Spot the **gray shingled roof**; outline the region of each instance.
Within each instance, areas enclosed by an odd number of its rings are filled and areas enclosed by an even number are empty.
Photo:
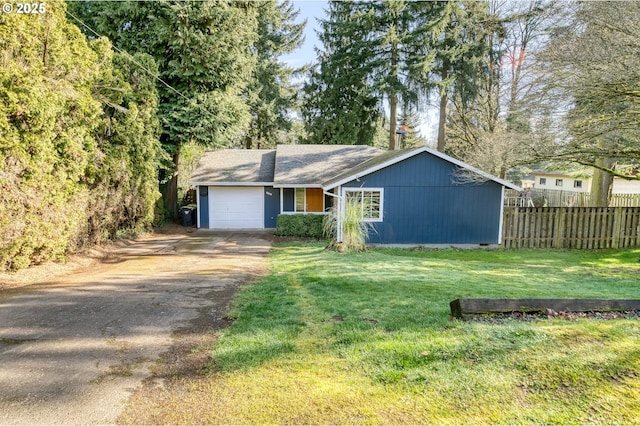
[[[203,155],[189,181],[190,185],[195,185],[207,183],[242,183],[273,182],[274,178],[275,154],[276,150],[261,150],[229,149],[231,150],[208,151]]]
[[[325,181],[344,171],[352,168],[384,152],[384,151],[369,146],[337,145],[278,145],[276,157],[274,186],[322,186]]]
[[[190,185],[216,184],[243,184],[272,183],[276,187],[292,187],[299,186],[332,188],[344,181],[354,179],[361,174],[369,172],[422,152],[428,152],[469,170],[473,171],[510,188],[519,189],[515,185],[488,174],[436,151],[423,147],[392,151],[385,151],[367,146],[341,145],[278,145],[277,150],[247,150],[243,149],[214,151],[205,152],[189,182]]]

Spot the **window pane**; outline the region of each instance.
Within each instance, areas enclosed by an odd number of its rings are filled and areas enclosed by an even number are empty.
[[[381,217],[380,212],[380,195],[381,195],[379,191],[373,191],[375,192],[371,192],[371,207],[370,211],[371,213],[370,218],[373,219],[378,219]]]
[[[347,201],[360,201],[361,197],[361,193],[360,192],[352,191],[347,191],[346,194]]]
[[[361,205],[362,219],[373,220],[381,219],[381,191],[353,190],[347,190],[345,194],[347,202],[355,202]]]
[[[370,192],[366,191],[363,191],[362,196],[363,210],[363,218],[365,219],[369,219],[370,217]]]
[[[380,191],[369,191],[364,190],[360,191],[347,191],[347,199],[350,201],[357,201],[361,206],[363,219],[380,219],[380,210],[381,196]]]
[[[298,212],[304,212],[305,210],[305,188],[296,188],[295,193],[295,211]]]

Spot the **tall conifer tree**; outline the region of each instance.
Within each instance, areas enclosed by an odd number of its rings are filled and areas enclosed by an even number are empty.
[[[451,0],[443,3],[443,7],[437,11],[439,15],[426,17],[432,20],[432,48],[435,55],[435,85],[438,89],[439,95],[439,118],[437,148],[440,152],[445,152],[446,140],[446,128],[447,112],[450,101],[450,96],[455,94],[465,104],[471,101],[477,96],[481,83],[481,79],[486,77],[486,71],[490,49],[489,36],[492,22],[488,12],[487,3],[475,0]]]
[[[297,89],[292,80],[293,76],[302,70],[293,68],[280,61],[279,56],[289,53],[300,47],[304,39],[304,29],[307,21],[296,23],[295,21],[299,14],[294,8],[291,0],[287,0],[279,3],[275,0],[270,0],[257,3],[258,19],[258,38],[252,49],[257,61],[254,72],[246,92],[251,114],[250,124],[244,136],[244,144],[246,148],[263,148],[277,144],[285,132],[291,129],[290,112],[296,101]]]
[[[131,53],[146,53],[152,55],[158,63],[159,77],[169,85],[158,83],[160,96],[159,115],[162,128],[161,140],[165,149],[173,157],[166,176],[165,205],[174,216],[177,212],[177,171],[182,143],[193,142],[214,147],[224,147],[239,139],[246,129],[250,120],[249,108],[244,98],[244,90],[254,70],[255,60],[250,48],[258,37],[255,4],[248,2],[216,1],[212,0],[184,2],[176,1],[127,1],[120,2],[70,2],[71,10],[97,32],[110,38],[115,46]],[[93,32],[84,28],[88,36],[94,36]]]
[[[359,137],[359,143],[372,143],[377,117],[387,109],[389,116],[389,150],[397,147],[396,129],[398,124],[397,117],[401,107],[416,104],[422,95],[426,93],[428,77],[432,69],[434,56],[430,49],[430,25],[423,25],[426,18],[443,6],[438,2],[406,2],[402,0],[392,0],[385,2],[331,2],[327,18],[321,21],[322,31],[319,36],[323,44],[323,51],[319,52],[319,64],[306,88],[305,117],[308,123],[308,132],[318,143],[345,140],[339,136],[345,134],[350,138]]]
[[[390,0],[383,2],[334,2],[330,4],[327,18],[321,21],[322,29],[320,36],[323,46],[318,67],[306,88],[307,95],[305,109],[310,134],[320,141],[330,140],[341,129],[343,133],[358,134],[342,130],[354,128],[370,129],[379,114],[383,113],[389,117],[388,146],[390,150],[398,148],[397,128],[399,112],[420,104],[435,87],[441,96],[441,134],[444,139],[444,124],[449,93],[454,90],[468,97],[473,96],[475,80],[482,69],[483,60],[487,50],[481,24],[486,18],[486,8],[482,2],[459,0],[420,2],[399,0]],[[367,133],[367,143],[373,138]]]

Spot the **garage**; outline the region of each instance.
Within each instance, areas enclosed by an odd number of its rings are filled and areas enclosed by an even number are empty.
[[[215,229],[253,229],[264,228],[264,187],[219,187],[211,186],[209,190],[208,202],[209,206],[209,227]]]

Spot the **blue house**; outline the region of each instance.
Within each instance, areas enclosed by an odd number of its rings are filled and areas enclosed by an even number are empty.
[[[426,147],[421,147],[395,151],[384,151],[366,146],[316,145],[280,145],[274,150],[233,150],[209,151],[203,156],[189,182],[197,188],[198,217],[197,224],[199,228],[222,229],[251,229],[274,228],[279,214],[325,214],[333,207],[341,208],[347,198],[362,202],[364,220],[370,223],[369,243],[380,244],[493,245],[500,244],[504,187],[519,190],[517,186],[481,171],[444,154]]]

